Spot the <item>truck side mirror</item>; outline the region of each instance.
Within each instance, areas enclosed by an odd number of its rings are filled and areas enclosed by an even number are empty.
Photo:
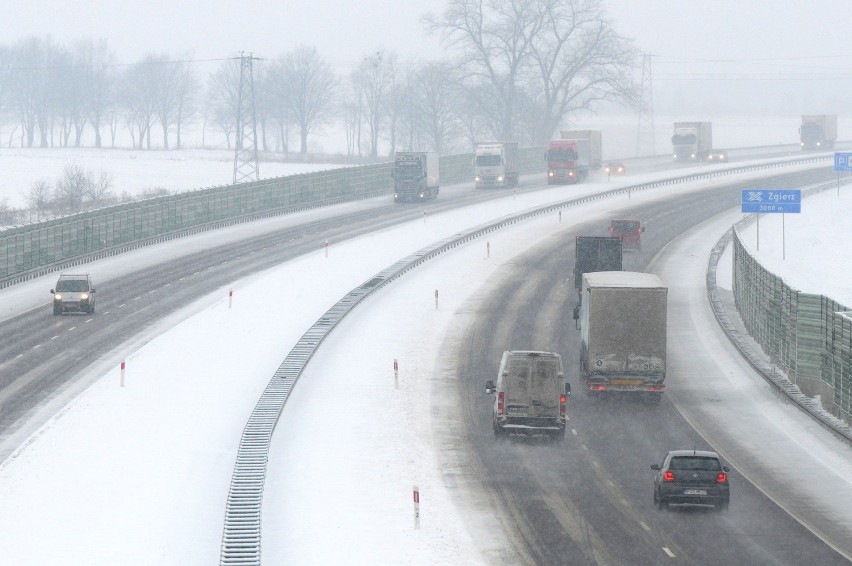
[[[573,312],[573,318],[575,322],[575,328],[579,330],[580,329],[579,316],[580,306],[578,305],[574,307]]]
[[[493,380],[487,380],[485,388],[485,392],[488,394],[494,393],[496,389]]]
[[[565,392],[567,396],[570,396],[571,394],[571,387],[570,383],[565,382]]]

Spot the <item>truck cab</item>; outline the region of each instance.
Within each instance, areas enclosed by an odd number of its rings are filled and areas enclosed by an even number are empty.
[[[641,250],[641,235],[646,229],[641,225],[641,221],[636,219],[612,219],[609,231],[612,236],[620,238],[622,242],[622,250],[628,250],[637,251]]]

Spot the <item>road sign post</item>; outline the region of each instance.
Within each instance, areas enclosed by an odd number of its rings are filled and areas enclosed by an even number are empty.
[[[762,189],[743,189],[741,193],[741,212],[746,213],[753,213],[757,215],[757,251],[759,251],[759,213],[782,213],[782,259],[786,259],[785,240],[785,228],[784,213],[801,213],[801,190],[796,189],[790,190]]]

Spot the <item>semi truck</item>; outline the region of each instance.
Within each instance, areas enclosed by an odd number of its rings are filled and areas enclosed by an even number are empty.
[[[487,380],[485,390],[488,394],[496,394],[492,410],[492,426],[495,437],[500,438],[511,433],[530,435],[547,435],[556,439],[563,439],[565,434],[567,398],[570,394],[570,384],[565,382],[561,356],[555,353],[540,351],[505,351],[502,356],[496,381]]]
[[[702,161],[707,160],[712,150],[712,122],[675,122],[672,138],[673,154],[675,161]]]
[[[667,331],[667,288],[655,274],[624,271],[589,272],[583,275],[582,289],[583,297],[579,310],[580,344],[580,368],[586,391],[595,397],[610,392],[621,394],[640,394],[653,403],[659,403],[665,390]]]
[[[519,181],[518,156],[518,142],[506,141],[499,142],[481,142],[476,144],[474,162],[474,172],[476,188],[511,187],[517,186]]]
[[[555,184],[576,183],[588,177],[590,171],[600,169],[602,161],[602,141],[601,132],[596,130],[576,130],[574,131],[560,131],[560,140],[552,140],[548,145],[548,150],[544,157],[547,163],[547,178],[548,184]]]
[[[802,115],[802,122],[799,130],[800,136],[800,145],[803,150],[820,150],[833,148],[835,142],[837,137],[837,115]]]
[[[583,275],[588,272],[605,271],[620,271],[623,267],[623,243],[621,238],[613,236],[579,236],[575,237],[575,257],[574,276],[576,289],[581,289]]]
[[[599,130],[562,130],[560,133],[560,139],[565,140],[576,139],[588,140],[589,144],[589,152],[588,165],[590,169],[597,170],[601,168],[602,164],[602,132]]]
[[[435,152],[396,152],[392,174],[394,181],[394,202],[398,203],[408,201],[423,201],[437,198],[440,188],[439,155]]]

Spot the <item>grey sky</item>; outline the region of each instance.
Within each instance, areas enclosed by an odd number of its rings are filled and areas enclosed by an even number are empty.
[[[803,113],[833,111],[849,105],[852,88],[852,44],[845,19],[852,10],[851,0],[774,1],[766,0],[605,0],[618,31],[635,39],[638,50],[653,53],[655,105],[659,111],[693,112],[719,105],[745,111],[787,112],[799,107]],[[5,45],[23,37],[50,35],[64,44],[82,38],[106,38],[121,63],[133,63],[147,53],[190,54],[198,60],[231,57],[241,50],[272,58],[300,44],[312,45],[341,72],[380,48],[396,51],[401,59],[441,57],[440,39],[427,36],[420,17],[427,12],[442,12],[444,0],[363,0],[290,0],[237,2],[229,0],[148,0],[144,1],[0,0],[0,39]]]

